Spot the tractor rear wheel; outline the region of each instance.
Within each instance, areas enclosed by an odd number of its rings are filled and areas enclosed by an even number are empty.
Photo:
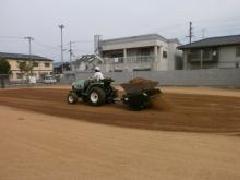
[[[94,87],[88,97],[88,101],[90,105],[96,106],[100,106],[104,104],[105,104],[106,100],[106,96],[105,92],[102,88],[96,87]]]

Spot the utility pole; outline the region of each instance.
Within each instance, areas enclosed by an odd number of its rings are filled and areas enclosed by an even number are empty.
[[[189,35],[186,37],[189,37],[189,44],[193,43],[192,42],[193,33],[192,30],[193,30],[192,26],[192,22],[190,22],[189,25]]]
[[[32,44],[31,43],[33,39],[34,41],[33,37],[29,36],[27,36],[23,38],[28,40],[29,48],[29,58],[30,62],[28,63],[31,64],[34,68],[34,63],[32,60],[31,62],[32,58]],[[30,79],[29,78],[28,72],[26,77],[28,82],[29,82]],[[32,69],[31,71],[31,76],[32,74]]]
[[[205,30],[203,27],[202,32],[202,39],[206,38],[205,37],[206,28]]]
[[[70,70],[72,70],[72,56],[73,54],[72,49],[72,45],[73,41],[70,40],[70,44],[69,42],[70,47],[69,51],[70,55]]]
[[[62,70],[62,74],[63,72],[63,68],[64,70],[63,66],[63,62],[64,64],[63,59],[63,30],[64,26],[65,25],[61,24],[59,26],[61,33],[61,58],[62,68],[61,66]]]
[[[32,52],[32,50],[31,41],[35,39],[34,38],[30,36],[27,36],[23,38],[28,40],[29,48],[29,58],[31,58]]]

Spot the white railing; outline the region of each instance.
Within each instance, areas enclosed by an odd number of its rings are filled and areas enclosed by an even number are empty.
[[[132,56],[128,57],[125,58],[123,57],[113,58],[104,58],[104,63],[107,64],[112,64],[127,63],[151,63],[155,61],[156,57],[154,56]]]
[[[102,70],[106,72],[123,71],[128,71],[141,70],[145,71],[148,70],[153,70],[154,68],[154,64],[156,61],[157,57],[153,56],[132,56],[130,57],[122,58],[124,57],[115,58],[103,58],[105,63],[97,65],[102,69]]]

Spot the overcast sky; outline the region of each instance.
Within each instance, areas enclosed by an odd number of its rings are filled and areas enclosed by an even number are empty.
[[[0,0],[0,51],[13,52],[28,53],[28,46],[27,41],[22,38],[25,36],[30,36],[34,37],[32,48],[33,54],[39,55],[59,60],[60,54],[60,30],[57,24],[64,24],[64,42],[66,50],[63,57],[66,62],[69,59],[68,44],[70,40],[77,41],[72,48],[75,55],[89,54],[93,53],[93,40],[94,34],[98,34],[103,35],[103,38],[113,38],[151,33],[157,33],[168,38],[178,38],[183,43],[187,42],[188,25],[189,21],[193,22],[194,39],[197,40],[203,36],[203,28],[205,37],[224,35],[240,34],[240,0],[144,0]]]

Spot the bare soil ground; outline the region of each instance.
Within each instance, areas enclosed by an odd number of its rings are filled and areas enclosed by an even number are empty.
[[[229,88],[211,87],[183,87],[171,86],[167,86],[169,87],[164,87],[162,88],[163,92],[169,93],[182,94],[188,94],[205,95],[210,95],[221,96],[236,97],[240,97],[240,88],[228,87]]]
[[[238,90],[207,89],[211,92],[204,92],[201,88],[203,96],[193,92],[199,92],[197,88],[183,89],[169,87],[163,88],[165,93],[164,98],[171,107],[167,110],[157,110],[151,109],[139,112],[130,111],[120,104],[94,108],[81,103],[71,106],[66,103],[67,87],[61,88],[29,88],[0,90],[0,179],[7,180],[17,180],[56,179],[60,180],[77,179],[163,179],[191,179],[236,180],[240,179],[240,142],[239,138],[240,132],[240,99]],[[215,91],[215,95],[205,95]]]
[[[124,105],[109,105],[101,107],[92,107],[82,103],[79,103],[75,105],[67,105],[66,98],[68,93],[68,89],[52,88],[25,88],[21,89],[15,89],[1,90],[0,97],[0,105],[2,105],[34,111],[54,116],[70,118],[92,122],[112,125],[120,127],[154,130],[181,131],[200,132],[229,133],[240,133],[240,97],[235,97],[204,95],[182,94],[172,94],[165,93],[163,97],[170,107],[168,110],[159,110],[149,109],[141,112],[129,111]]]

